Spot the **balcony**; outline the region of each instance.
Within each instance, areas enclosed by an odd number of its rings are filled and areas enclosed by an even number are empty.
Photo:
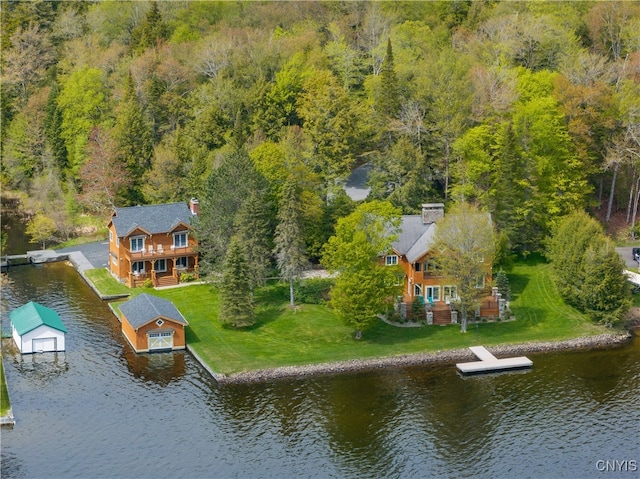
[[[142,250],[125,253],[125,257],[130,261],[152,260],[159,259],[180,257],[194,255],[196,254],[195,248],[191,245],[180,247],[176,247],[172,245],[168,248],[164,245],[159,244],[157,245],[150,245]]]

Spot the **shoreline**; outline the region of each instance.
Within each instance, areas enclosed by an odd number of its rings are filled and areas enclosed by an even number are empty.
[[[395,367],[410,367],[431,364],[440,364],[453,363],[461,361],[472,361],[476,359],[471,351],[467,348],[425,353],[420,353],[382,358],[361,359],[301,366],[288,366],[236,373],[229,375],[216,373],[195,354],[190,350],[198,362],[210,373],[219,384],[248,384],[283,379],[301,379],[324,375],[334,375],[358,372],[367,372]],[[536,342],[506,345],[487,346],[488,350],[497,356],[544,352],[593,349],[603,349],[624,346],[632,337],[631,332],[614,334],[606,334],[555,341]]]

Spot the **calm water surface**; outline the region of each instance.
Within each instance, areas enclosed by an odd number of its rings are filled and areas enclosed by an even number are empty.
[[[640,477],[640,342],[614,350],[529,355],[535,363],[532,371],[461,378],[452,364],[377,373],[283,381],[266,384],[219,387],[187,352],[137,355],[123,342],[118,322],[105,303],[99,301],[71,267],[59,264],[13,268],[9,273],[13,283],[2,290],[2,323],[8,325],[7,312],[33,299],[57,310],[68,330],[66,353],[20,356],[6,339],[2,351],[17,426],[2,430],[2,478],[352,478],[577,477],[614,478]]]

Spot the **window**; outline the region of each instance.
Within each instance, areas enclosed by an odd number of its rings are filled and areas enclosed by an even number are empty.
[[[425,292],[427,300],[431,302],[434,301],[439,301],[440,299],[440,287],[438,286],[428,286],[425,288]]]
[[[186,247],[187,245],[187,234],[186,232],[182,232],[180,233],[176,233],[172,236],[174,236],[174,244],[173,242],[174,247],[178,248],[179,247]]]
[[[415,263],[414,264],[414,271],[419,272],[421,271],[421,263],[417,262]]]
[[[159,327],[163,325],[164,323],[164,322],[160,317],[156,322],[157,326],[159,326]],[[153,334],[152,332],[151,334]]]
[[[142,274],[145,272],[144,267],[144,262],[142,261],[132,262],[132,272],[135,274]]]
[[[117,266],[118,264],[118,260],[116,256],[111,256],[112,263]]]
[[[119,237],[116,237],[116,247],[119,247],[120,245]]]
[[[186,257],[180,257],[175,259],[175,267],[181,269],[186,269],[188,266],[188,258]]]
[[[414,284],[414,296],[422,296],[422,285],[420,284]]]
[[[485,286],[485,276],[486,275],[482,274],[477,277],[476,278],[476,282],[475,287],[479,289],[484,288]]]
[[[386,258],[386,264],[387,266],[396,265],[398,264],[398,256],[396,255],[387,255]]]
[[[431,260],[425,261],[424,267],[424,271],[433,274],[438,274],[440,270],[438,265],[436,261],[433,259],[429,259]]]
[[[155,271],[160,272],[166,272],[167,268],[166,267],[166,260],[164,259],[159,259],[154,262],[154,267]]]
[[[458,298],[457,293],[457,286],[454,286],[448,285],[443,287],[444,296],[444,300],[448,302],[456,300]]]
[[[144,237],[136,237],[130,239],[130,248],[131,252],[139,252],[144,251]]]
[[[109,241],[112,242],[113,242],[113,231],[111,230],[109,230]]]

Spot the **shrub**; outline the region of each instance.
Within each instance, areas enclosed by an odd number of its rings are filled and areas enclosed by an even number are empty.
[[[325,304],[330,298],[330,291],[334,284],[334,280],[330,278],[311,278],[307,279],[296,281],[294,288],[295,297],[297,302],[309,304]]]

